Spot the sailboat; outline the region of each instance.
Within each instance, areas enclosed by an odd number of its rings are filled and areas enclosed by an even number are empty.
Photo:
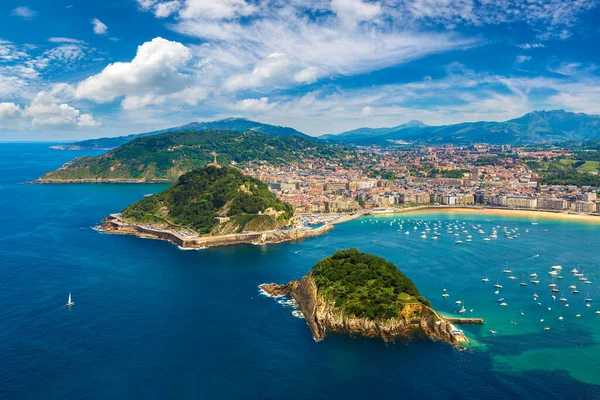
[[[521,281],[520,286],[527,286],[527,284],[524,280],[524,274],[522,274],[522,283]]]
[[[69,291],[68,301],[65,306],[68,307],[72,307],[75,303],[72,301],[71,294]]]

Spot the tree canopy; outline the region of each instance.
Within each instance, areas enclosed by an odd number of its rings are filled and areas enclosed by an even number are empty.
[[[341,308],[346,313],[371,319],[379,318],[386,319],[396,317],[405,304],[418,303],[429,305],[428,301],[422,297],[413,282],[407,277],[393,264],[380,257],[362,252],[354,248],[339,251],[330,256],[319,261],[313,268],[311,273],[319,292],[335,302],[335,306]]]

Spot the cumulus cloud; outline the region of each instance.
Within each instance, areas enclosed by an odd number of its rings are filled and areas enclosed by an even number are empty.
[[[11,12],[11,16],[15,16],[26,20],[30,20],[37,16],[37,11],[25,6],[19,6],[21,7],[14,8]]]
[[[110,102],[119,97],[149,98],[155,96],[162,96],[172,94],[185,89],[188,78],[181,70],[190,59],[191,55],[189,49],[180,43],[158,37],[139,46],[135,58],[130,62],[118,62],[110,64],[99,73],[88,78],[76,85],[75,97],[90,99],[100,103]],[[130,103],[135,100],[125,100]],[[144,101],[149,104],[149,100]]]
[[[331,9],[347,23],[355,24],[356,22],[372,20],[380,14],[382,10],[380,3],[377,2],[371,3],[360,0],[332,0],[331,5]]]
[[[32,125],[37,128],[44,127],[76,126],[87,127],[95,127],[101,125],[89,114],[81,113],[78,109],[66,103],[56,103],[54,96],[50,93],[42,91],[38,93],[29,105],[25,107],[22,113],[23,116],[31,118]]]
[[[173,1],[163,2],[155,5],[154,12],[155,16],[159,18],[164,18],[168,17],[173,14],[179,10],[181,5],[179,1],[175,0]]]
[[[21,110],[20,106],[14,103],[10,102],[0,102],[0,120],[18,117],[21,111]]]
[[[106,34],[107,32],[108,27],[102,22],[97,18],[95,18],[91,20],[91,22],[93,26],[93,30],[95,34],[102,35]]]

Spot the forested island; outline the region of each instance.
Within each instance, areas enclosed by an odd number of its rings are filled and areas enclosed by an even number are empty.
[[[429,301],[422,296],[412,281],[407,277],[392,263],[382,258],[353,249],[339,251],[317,262],[308,275],[299,280],[280,285],[274,283],[261,285],[261,289],[271,296],[291,295],[298,304],[316,341],[324,339],[328,332],[343,332],[380,337],[386,340],[399,336],[406,336],[418,329],[431,339],[439,339],[458,346],[467,340],[462,331],[455,328],[449,320],[437,314],[431,307]]]

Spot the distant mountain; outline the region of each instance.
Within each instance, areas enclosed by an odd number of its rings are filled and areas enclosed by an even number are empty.
[[[347,160],[356,150],[323,141],[314,141],[301,136],[276,136],[248,131],[220,130],[184,130],[137,138],[99,156],[78,157],[57,170],[46,174],[38,181],[47,183],[64,182],[136,182],[173,181],[183,174],[193,169],[202,167],[213,161],[212,151],[218,153],[218,163],[226,166],[234,163],[245,165],[251,162],[279,165],[308,162],[314,158],[332,160]]]
[[[428,127],[422,121],[414,120],[407,123],[393,127],[383,128],[368,128],[366,127],[340,133],[336,134],[328,134],[320,136],[320,139],[340,141],[351,140],[349,141],[381,136],[394,132],[408,129]]]
[[[292,128],[265,124],[243,118],[228,118],[210,122],[194,122],[184,125],[150,132],[117,137],[92,139],[77,142],[66,145],[54,146],[53,147],[61,149],[112,149],[137,138],[156,135],[169,132],[175,132],[195,130],[199,131],[210,130],[246,131],[260,133],[267,135],[281,137],[300,137],[314,139]]]
[[[418,144],[457,144],[462,145],[478,143],[499,144],[519,144],[591,140],[600,139],[600,116],[568,112],[561,110],[552,111],[535,111],[518,118],[503,122],[477,122],[438,126],[413,126],[400,129],[386,128],[391,130],[385,133],[376,132],[371,135],[356,136],[345,133],[327,137],[328,140],[346,144],[363,145],[389,145],[401,141]]]

